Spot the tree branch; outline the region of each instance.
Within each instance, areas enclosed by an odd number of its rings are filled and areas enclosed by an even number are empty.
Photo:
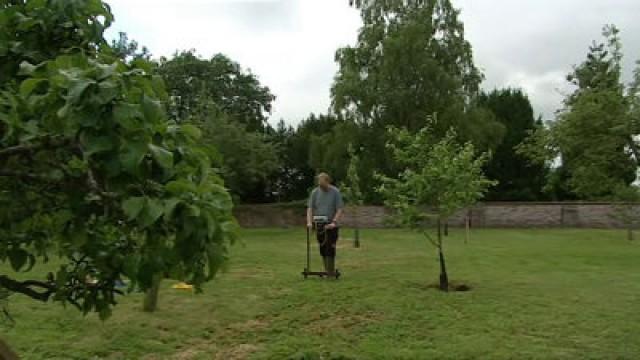
[[[3,287],[13,292],[22,294],[43,302],[47,302],[51,296],[55,293],[57,289],[55,285],[51,283],[33,280],[29,280],[21,282],[10,278],[4,275],[0,275],[0,287]],[[33,288],[43,289],[45,290],[41,292]]]
[[[425,236],[425,237],[434,247],[438,248],[438,245],[428,233],[427,231],[422,231],[423,236]]]
[[[15,155],[28,154],[41,149],[50,149],[60,147],[69,143],[63,139],[59,139],[48,137],[44,137],[40,143],[36,143],[19,145],[2,149],[0,149],[0,158],[3,158]]]
[[[23,179],[38,180],[51,180],[47,176],[38,174],[22,173],[24,172],[8,171],[0,170],[0,177],[14,177]]]
[[[29,153],[38,148],[42,145],[38,144],[30,144],[28,145],[21,145],[0,149],[0,158],[25,153]]]
[[[103,190],[96,179],[95,172],[94,174],[93,170],[89,167],[87,174],[87,185],[89,186],[90,190],[99,195],[105,198],[114,199],[118,197],[118,193],[108,192]]]

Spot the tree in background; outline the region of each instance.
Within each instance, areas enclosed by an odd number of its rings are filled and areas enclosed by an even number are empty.
[[[458,144],[455,133],[452,129],[440,141],[428,126],[414,135],[405,129],[391,129],[392,141],[387,145],[394,157],[404,168],[395,178],[379,175],[383,184],[378,190],[385,197],[385,204],[395,211],[394,218],[398,224],[422,233],[437,249],[440,266],[439,288],[444,291],[449,291],[449,283],[443,247],[442,225],[451,216],[457,212],[476,203],[495,183],[485,177],[482,170],[488,161],[488,153],[477,155],[474,146],[469,142],[463,145]],[[438,236],[434,239],[427,230],[426,226],[435,221]]]
[[[194,122],[204,130],[203,142],[218,153],[219,164],[225,183],[237,200],[243,202],[264,202],[270,200],[269,180],[279,166],[277,147],[270,142],[265,133],[268,127],[267,117],[275,98],[267,87],[261,85],[256,76],[241,69],[240,65],[221,54],[216,55],[209,60],[200,59],[192,50],[175,54],[171,59],[161,58],[158,70],[167,83],[171,97],[171,113],[178,119]]]
[[[456,128],[461,136],[484,142],[490,138],[494,144],[500,141],[501,125],[493,120],[490,113],[478,111],[475,102],[483,76],[474,64],[471,44],[464,38],[464,27],[459,18],[459,11],[447,0],[418,1],[393,0],[389,1],[369,1],[360,5],[363,26],[359,32],[356,46],[339,49],[336,54],[339,69],[332,87],[333,109],[360,124],[375,124],[384,130],[390,125],[416,131],[424,127],[429,116],[438,113],[438,123],[431,125],[436,134],[443,135],[451,127]]]
[[[246,126],[247,130],[253,132],[266,130],[268,115],[271,111],[273,102],[275,98],[268,87],[261,85],[257,77],[253,74],[242,69],[240,65],[222,54],[217,54],[208,60],[198,57],[193,50],[177,53],[170,59],[164,58],[160,60],[158,71],[165,79],[172,101],[171,111],[177,119],[187,118],[193,114],[195,110],[202,108],[203,104],[215,104],[216,110],[227,114],[232,121],[236,121]]]
[[[244,125],[232,120],[224,113],[211,113],[199,115],[197,119],[204,119],[198,123],[203,131],[203,143],[207,144],[220,155],[219,161],[221,170],[220,174],[223,178],[226,185],[238,201],[263,202],[269,200],[268,185],[269,177],[281,166],[276,145],[269,141],[266,134],[248,131]]]
[[[153,66],[142,57],[126,64],[106,43],[102,35],[113,19],[107,5],[100,1],[31,0],[11,2],[0,6],[0,17],[3,27],[0,38],[0,261],[9,263],[15,271],[27,272],[39,262],[46,262],[52,253],[60,257],[61,267],[43,279],[17,280],[8,275],[0,275],[0,287],[39,301],[51,300],[73,305],[84,313],[97,312],[102,319],[108,317],[120,291],[115,285],[123,278],[131,280],[130,290],[153,288],[159,273],[190,282],[199,290],[202,284],[213,277],[224,262],[235,225],[231,212],[232,202],[220,178],[210,167],[211,161],[199,145],[201,131],[193,125],[177,123],[168,119],[163,105],[168,99],[162,79],[153,74]]]
[[[331,130],[325,133],[317,134],[312,135],[310,140],[309,163],[316,173],[324,171],[330,173],[335,182],[339,183],[346,179],[347,175],[348,165],[350,159],[348,149],[349,145],[354,142],[358,142],[358,127],[354,122],[339,121]]]
[[[351,205],[351,209],[353,213],[354,225],[354,247],[359,248],[360,246],[360,240],[358,208],[364,204],[364,198],[360,186],[359,168],[360,160],[360,156],[354,148],[352,144],[348,144],[348,153],[350,157],[349,165],[347,171],[347,175],[341,190],[345,196],[347,203]]]
[[[541,120],[536,121],[531,104],[527,96],[521,90],[509,89],[493,90],[489,93],[482,93],[479,98],[479,104],[493,112],[497,120],[502,123],[506,131],[501,143],[493,152],[491,158],[486,167],[486,174],[488,178],[498,180],[498,185],[494,187],[488,192],[486,199],[490,201],[535,201],[544,198],[543,190],[547,177],[547,168],[538,164],[531,164],[527,158],[515,152],[515,148],[526,139],[529,133],[542,125]]]
[[[617,198],[616,192],[626,193],[625,189],[635,180],[639,159],[635,139],[640,130],[634,120],[632,107],[633,99],[632,91],[625,91],[625,87],[621,82],[621,67],[622,55],[618,29],[613,26],[606,26],[603,31],[606,42],[592,45],[585,61],[574,69],[568,77],[568,81],[575,86],[576,90],[565,99],[564,109],[560,112],[556,121],[543,128],[538,128],[517,150],[539,164],[552,162],[560,158],[568,180],[569,189],[579,198],[588,200]]]
[[[426,119],[437,113],[438,122],[430,125],[435,136],[443,137],[450,128],[455,128],[461,141],[472,141],[479,149],[492,149],[500,143],[504,129],[491,112],[478,105],[479,87],[483,77],[474,63],[471,45],[465,38],[463,25],[459,18],[459,11],[447,0],[392,0],[388,1],[357,1],[363,23],[355,46],[339,49],[335,55],[339,68],[331,91],[333,110],[349,121],[356,123],[361,131],[362,141],[352,141],[360,144],[370,156],[373,163],[363,168],[370,171],[364,178],[373,180],[373,172],[378,171],[388,175],[398,170],[394,160],[387,155],[384,145],[387,141],[387,126],[403,127],[414,133],[428,124]],[[376,200],[374,195],[367,195],[368,199]]]
[[[130,40],[128,36],[125,32],[119,32],[117,41],[113,39],[110,47],[114,53],[114,55],[126,61],[138,59],[151,60],[151,55],[149,49],[145,46],[141,46],[138,42],[134,40]]]
[[[280,166],[270,179],[279,200],[286,201],[299,200],[307,197],[310,190],[314,185],[315,174],[318,169],[323,169],[322,160],[324,153],[324,149],[331,144],[326,144],[320,149],[319,153],[313,154],[314,149],[319,150],[313,144],[326,134],[331,133],[340,120],[335,116],[311,114],[308,118],[301,121],[295,129],[281,121],[275,129],[271,131],[271,137],[278,148],[280,162]]]
[[[308,190],[313,184],[314,172],[309,165],[309,144],[303,137],[303,129],[306,124],[305,120],[296,128],[290,125],[286,125],[284,120],[280,120],[275,129],[272,129],[270,136],[272,141],[277,148],[279,160],[279,168],[270,176],[269,183],[271,184],[273,193],[275,196],[274,200],[278,202],[285,201],[291,201],[303,199],[308,195]]]

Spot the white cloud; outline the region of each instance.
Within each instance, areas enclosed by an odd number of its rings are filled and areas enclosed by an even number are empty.
[[[270,87],[277,97],[272,118],[273,123],[282,118],[289,122],[296,123],[311,112],[325,112],[330,104],[329,89],[337,68],[334,61],[335,50],[354,41],[360,22],[357,10],[349,7],[346,0],[298,1],[293,0],[271,1],[222,1],[186,0],[180,1],[110,0],[116,19],[112,32],[125,31],[132,38],[149,47],[154,56],[170,55],[177,49],[196,49],[200,55],[207,57],[219,52],[226,54],[257,75],[262,83]]]
[[[282,118],[294,124],[311,112],[325,112],[330,104],[330,87],[337,68],[334,62],[335,49],[355,42],[360,21],[357,10],[349,7],[348,0],[107,0],[112,6],[117,21],[110,33],[125,31],[134,39],[149,47],[155,56],[171,55],[174,51],[193,48],[205,58],[219,52],[226,54],[246,68],[250,68],[277,96],[272,123]],[[565,76],[574,64],[581,62],[592,39],[598,39],[602,25],[613,22],[620,27],[629,65],[625,69],[628,77],[633,59],[640,58],[640,25],[636,15],[640,13],[640,0],[550,0],[528,1],[498,0],[454,0],[455,5],[462,8],[467,37],[474,47],[476,62],[486,73],[485,88],[509,86],[522,88],[528,92],[536,112],[549,119],[561,104],[561,92],[566,89]]]

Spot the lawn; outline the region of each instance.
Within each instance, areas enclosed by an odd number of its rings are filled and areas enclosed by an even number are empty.
[[[9,308],[17,323],[1,335],[26,359],[415,359],[640,359],[640,242],[627,242],[624,232],[596,230],[476,230],[466,245],[462,231],[453,230],[445,244],[451,279],[472,285],[470,292],[442,293],[427,286],[437,281],[438,264],[434,249],[416,234],[395,230],[362,231],[362,249],[352,249],[349,230],[342,234],[338,261],[344,277],[338,281],[302,278],[305,244],[302,230],[244,230],[241,243],[234,247],[229,270],[207,286],[201,295],[170,288],[171,282],[163,283],[159,311],[153,314],[140,312],[142,298],[139,293],[123,297],[112,318],[103,323],[94,316],[82,317],[77,311],[54,304],[39,304],[14,294]]]

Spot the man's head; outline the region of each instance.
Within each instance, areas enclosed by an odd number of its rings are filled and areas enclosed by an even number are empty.
[[[323,172],[323,173],[318,174],[317,178],[318,180],[318,186],[324,190],[328,189],[331,183],[331,179],[329,175],[328,174]]]

